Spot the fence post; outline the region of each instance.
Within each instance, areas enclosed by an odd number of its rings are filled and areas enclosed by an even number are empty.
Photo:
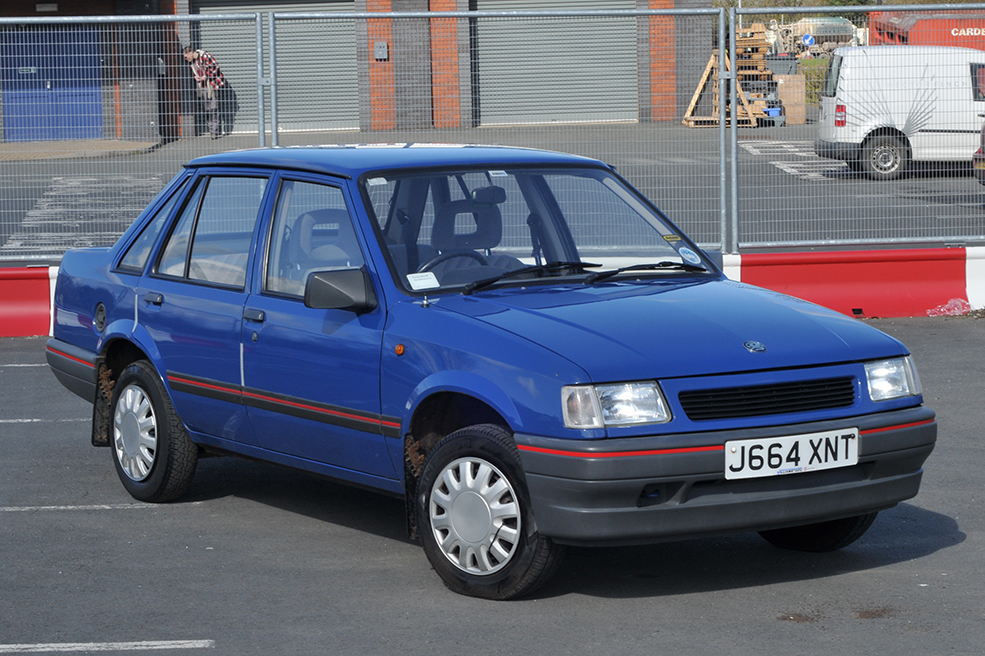
[[[728,245],[723,251],[734,254],[738,254],[738,151],[737,144],[738,118],[737,114],[738,100],[737,91],[738,83],[737,67],[736,22],[736,9],[732,6],[729,10],[728,30],[729,62],[728,78],[730,82],[729,89],[731,123],[730,142],[730,156],[731,164],[730,187],[731,196],[730,213],[731,218]]]
[[[266,143],[266,137],[265,132],[266,124],[264,104],[264,94],[263,57],[262,13],[258,12],[254,14],[255,18],[256,44],[256,56],[257,66],[256,73],[257,77],[258,129],[258,139],[260,147],[265,147]]]
[[[719,9],[718,26],[718,49],[719,53],[718,68],[718,112],[719,148],[719,169],[720,239],[720,247],[723,253],[730,252],[728,239],[729,229],[728,199],[727,195],[728,183],[727,151],[726,138],[727,131],[725,106],[726,82],[726,74],[724,70],[724,60],[722,56],[726,42],[726,24],[727,16],[723,6]]]
[[[276,63],[276,40],[275,33],[276,15],[268,12],[269,30],[269,82],[271,105],[271,146],[279,146],[278,131],[277,92]]]

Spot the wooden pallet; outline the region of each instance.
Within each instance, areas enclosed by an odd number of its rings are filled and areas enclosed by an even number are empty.
[[[718,90],[719,51],[715,48],[706,66],[684,116],[682,123],[689,127],[714,127],[719,125],[719,108],[720,100]],[[737,78],[736,83],[736,93],[740,106],[736,117],[736,125],[740,127],[756,127],[758,123],[757,111],[763,115],[762,108],[766,106],[764,101],[761,107],[757,101],[749,102],[741,87],[741,83]],[[694,116],[694,111],[709,82],[713,84],[713,110],[711,116]],[[727,54],[724,58],[726,71],[731,70],[729,59]],[[728,110],[725,115],[731,115]],[[741,75],[741,70],[736,72]]]

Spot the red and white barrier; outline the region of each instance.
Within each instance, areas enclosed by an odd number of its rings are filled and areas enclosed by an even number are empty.
[[[985,308],[985,247],[745,254],[724,256],[724,271],[730,278],[805,299],[851,316],[868,317],[901,317],[922,316],[956,299],[967,302],[972,309]],[[29,267],[25,268],[0,268],[0,337],[17,337],[51,334],[53,300],[57,267]]]

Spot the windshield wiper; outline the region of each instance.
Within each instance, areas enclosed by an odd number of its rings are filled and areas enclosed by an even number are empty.
[[[636,271],[642,271],[666,269],[678,269],[690,272],[705,272],[709,271],[705,267],[681,262],[666,261],[662,261],[657,263],[640,264],[623,267],[617,269],[592,273],[585,278],[584,284],[589,285],[625,272]]]
[[[575,269],[579,271],[589,268],[595,268],[603,265],[600,264],[585,262],[557,261],[543,264],[529,266],[505,272],[496,276],[468,283],[463,290],[463,295],[469,295],[478,290],[489,286],[501,280],[526,274],[540,274],[548,272],[569,269]]]

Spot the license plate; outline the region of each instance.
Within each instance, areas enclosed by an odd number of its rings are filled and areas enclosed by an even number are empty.
[[[853,427],[839,430],[781,437],[731,441],[725,442],[725,478],[729,480],[772,476],[807,472],[855,465],[858,461],[858,429]]]
[[[977,157],[974,161],[974,168],[980,170],[985,169],[985,159],[977,159]]]

